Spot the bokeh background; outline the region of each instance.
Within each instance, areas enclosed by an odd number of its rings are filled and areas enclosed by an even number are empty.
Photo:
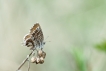
[[[17,68],[30,52],[29,48],[22,46],[21,42],[23,42],[23,37],[28,33],[30,28],[37,22],[39,22],[43,31],[45,39],[48,35],[50,37],[45,40],[48,41],[52,41],[50,42],[46,42],[46,44],[44,47],[44,51],[46,52],[47,56],[46,56],[44,64],[38,64],[38,65],[31,63],[31,66],[30,71],[106,71],[106,40],[105,42],[106,36],[106,0],[0,0],[0,71],[16,71]],[[27,62],[21,69],[21,71],[27,71]]]

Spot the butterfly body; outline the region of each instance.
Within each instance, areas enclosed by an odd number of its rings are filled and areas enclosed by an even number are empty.
[[[43,49],[44,43],[45,45],[43,33],[41,28],[39,24],[40,23],[37,23],[35,24],[34,25],[30,30],[29,34],[25,35],[24,40],[24,45],[28,47],[32,47],[29,49],[34,50],[38,47],[42,49]]]

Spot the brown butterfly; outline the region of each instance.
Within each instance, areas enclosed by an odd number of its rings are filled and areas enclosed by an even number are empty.
[[[38,47],[42,49],[43,49],[44,43],[45,45],[43,33],[41,28],[39,24],[40,23],[37,23],[35,24],[34,25],[30,30],[29,34],[25,35],[24,38],[24,45],[28,47],[32,47],[29,49],[34,50]]]

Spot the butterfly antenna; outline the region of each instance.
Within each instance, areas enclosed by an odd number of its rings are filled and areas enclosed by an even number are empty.
[[[48,40],[46,39],[50,36],[47,36],[45,40]],[[50,41],[44,41],[47,42],[52,42]]]
[[[52,42],[50,41],[44,41],[47,42]]]
[[[48,35],[45,40],[49,37]]]

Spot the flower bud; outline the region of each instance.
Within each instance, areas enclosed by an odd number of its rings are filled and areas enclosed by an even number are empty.
[[[32,57],[31,60],[32,63],[34,63],[38,60],[37,59],[36,57]]]
[[[40,58],[38,57],[36,57],[37,61],[36,59],[36,64],[40,63]]]
[[[46,54],[43,50],[42,57],[45,58],[46,56]]]
[[[42,50],[38,50],[38,56],[41,57],[43,52]]]
[[[42,57],[40,57],[40,64],[43,64],[44,62],[44,58]]]

